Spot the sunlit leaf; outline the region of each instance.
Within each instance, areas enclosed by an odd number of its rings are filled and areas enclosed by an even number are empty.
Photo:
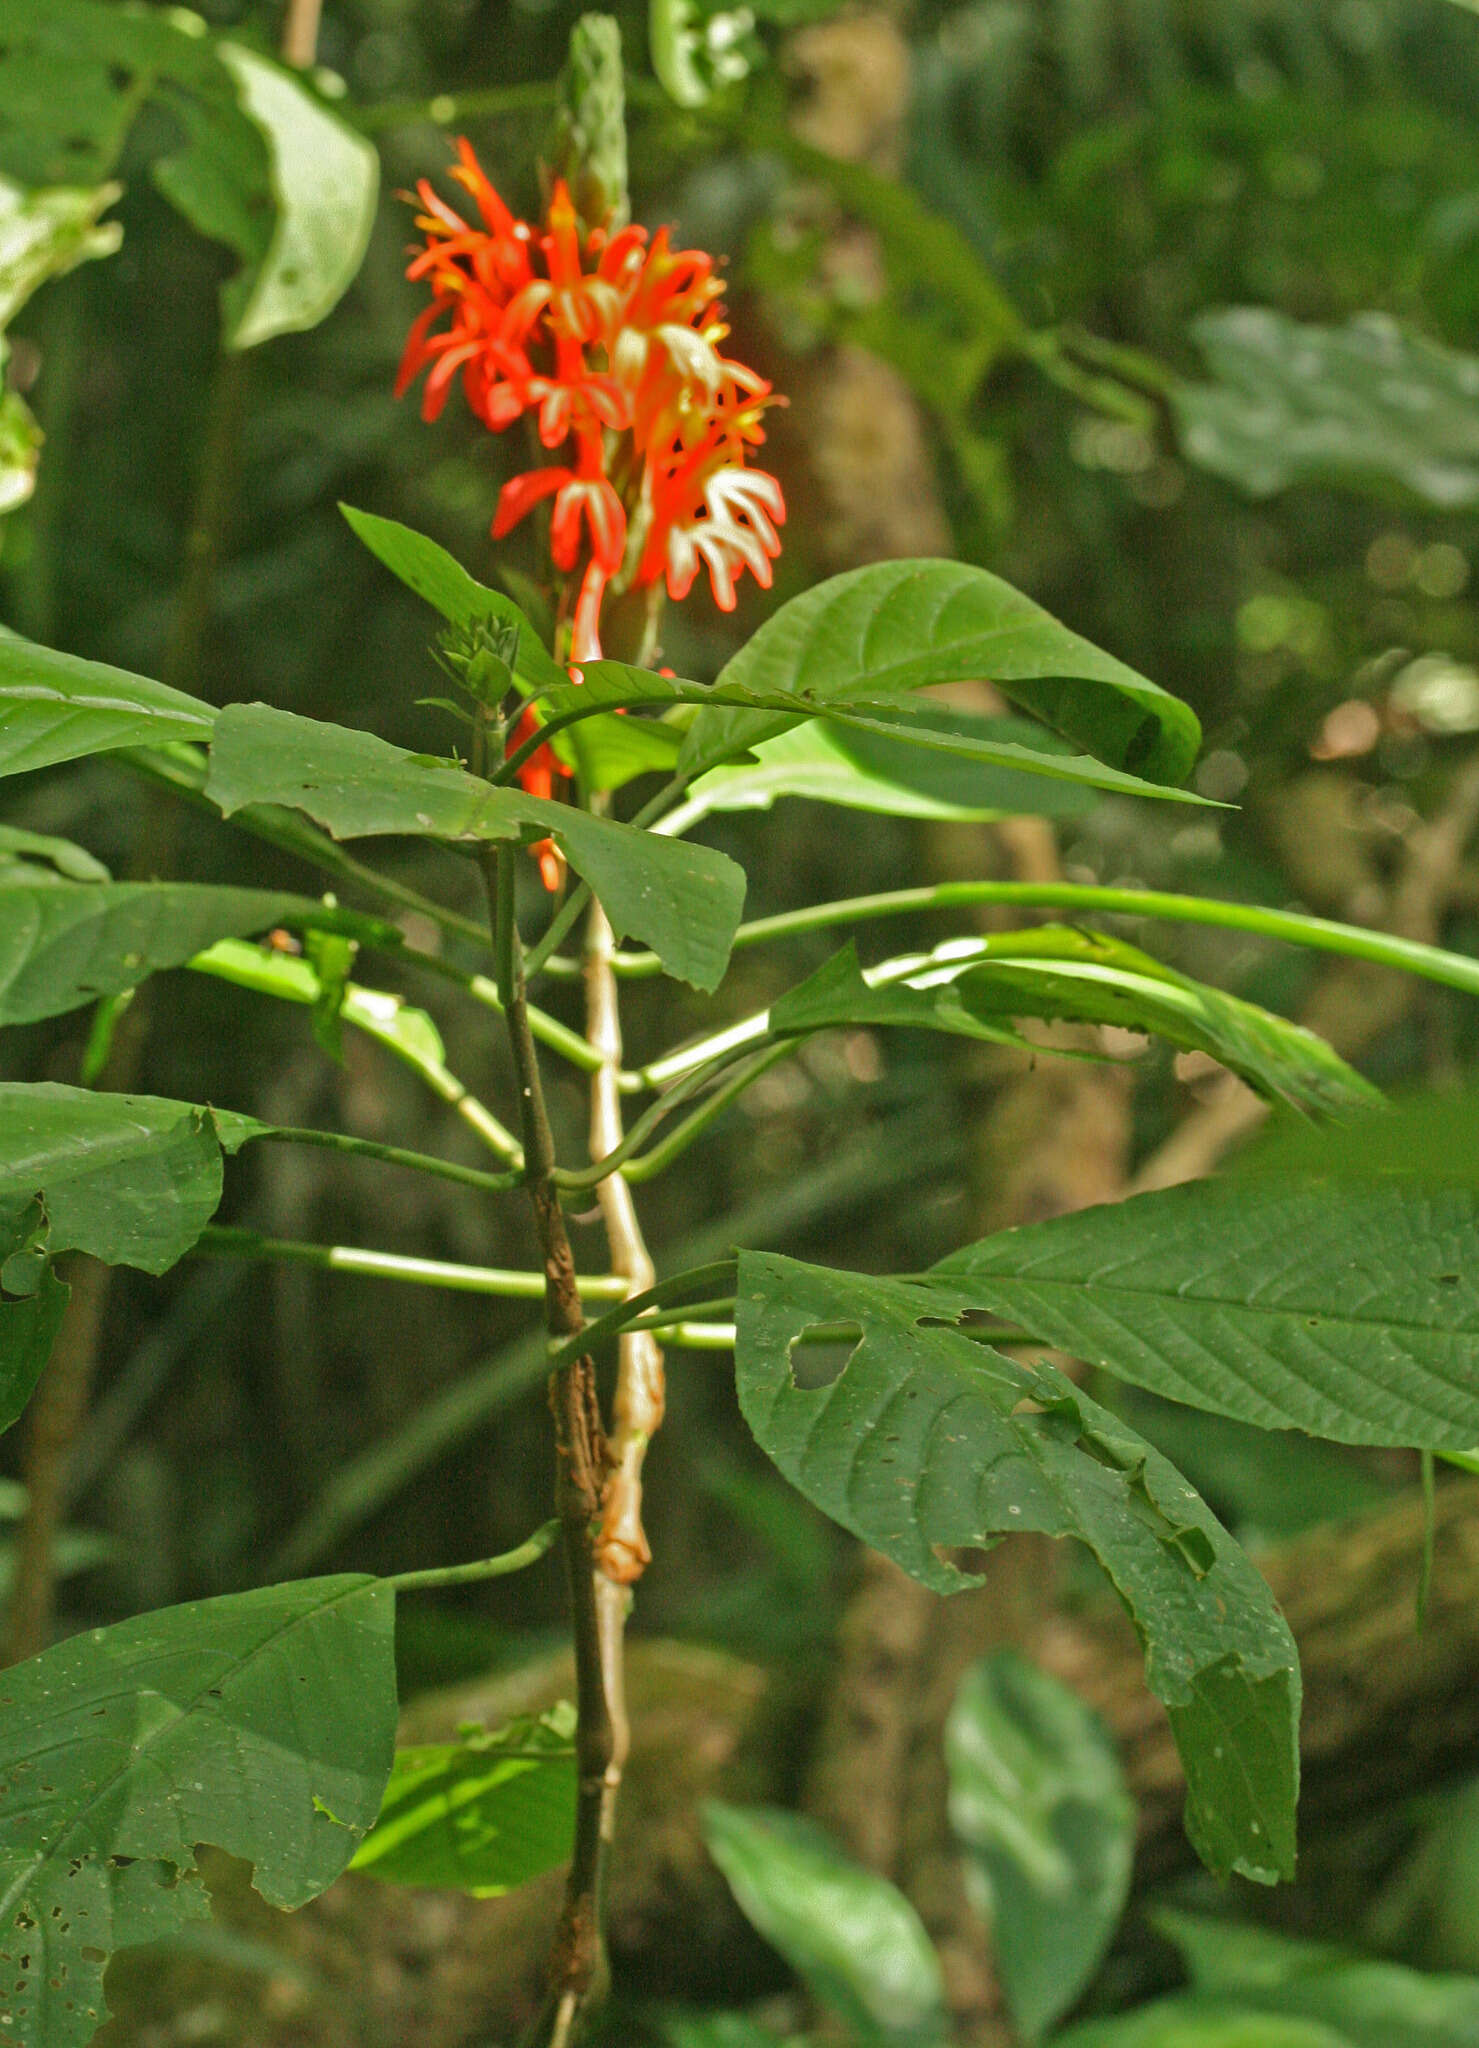
[[[934,1269],[946,1289],[1028,1328],[1041,1339],[1163,1396],[1268,1428],[1296,1428],[1349,1443],[1466,1448],[1479,1441],[1479,1197],[1472,1189],[1429,1187],[1405,1179],[1288,1182],[1258,1179],[1195,1183],[999,1233],[952,1255]]]
[[[1103,1958],[1127,1898],[1133,1859],[1135,1813],[1112,1741],[1102,1722],[1071,1691],[1009,1649],[979,1660],[965,1675],[951,1707],[945,1738],[951,1829],[963,1848],[973,1897],[991,1925],[993,1957],[1015,2020],[1027,2039],[1035,2040],[1073,2005]]]
[[[457,1743],[414,1746],[397,1751],[377,1822],[355,1854],[352,1867],[378,1879],[407,1885],[457,1889],[479,1897],[500,1896],[569,1858],[575,1825],[574,1711],[567,1706],[538,1717],[524,1717],[492,1731],[468,1730]]]
[[[0,1700],[0,1932],[4,1984],[0,2025],[15,2048],[82,2048],[104,2019],[103,1968],[115,1949],[164,1938],[211,1909],[195,1871],[196,1844],[208,1842],[255,1864],[255,1886],[270,1903],[291,1909],[317,1895],[341,1873],[375,1816],[391,1761],[396,1711],[392,1590],[379,1580],[348,1576],[292,1584],[176,1607],[78,1635],[5,1673]]]
[[[821,1829],[802,1817],[774,1809],[744,1809],[709,1800],[703,1810],[704,1838],[748,1920],[781,1952],[819,2000],[831,2008],[861,2042],[898,2044],[896,2048],[935,2048],[948,2034],[939,1964],[915,1909],[893,1884],[844,1855]]]
[[[208,738],[215,714],[212,707],[157,682],[26,641],[0,629],[0,775],[18,773],[112,749]]]
[[[1015,1363],[941,1323],[973,1303],[968,1282],[955,1291],[818,1268],[770,1255],[741,1253],[737,1290],[737,1382],[742,1409],[761,1446],[805,1497],[922,1582],[944,1592],[967,1583],[948,1555],[1020,1530],[1075,1537],[1093,1550],[1131,1614],[1145,1650],[1148,1683],[1165,1704],[1188,1778],[1188,1835],[1209,1866],[1270,1882],[1293,1868],[1299,1683],[1295,1646],[1263,1580],[1180,1474],[1129,1427],[1100,1408],[1053,1367]],[[814,1329],[839,1331],[839,1343],[819,1351],[801,1342]]]

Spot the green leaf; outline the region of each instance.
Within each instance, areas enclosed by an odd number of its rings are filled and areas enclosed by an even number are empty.
[[[32,832],[18,827],[0,824],[0,886],[12,880],[39,883],[53,870],[55,878],[79,882],[109,882],[109,870],[86,850],[63,838]]]
[[[636,936],[658,953],[670,973],[708,991],[721,980],[743,904],[744,873],[722,853],[590,815],[571,806],[530,796],[518,787],[492,787],[455,766],[411,754],[370,735],[257,705],[232,705],[218,716],[206,792],[227,813],[262,801],[296,806],[340,838],[395,832],[470,843],[552,835],[601,900],[616,931]]]
[[[1133,1861],[1135,1813],[1112,1741],[1102,1722],[1070,1690],[1007,1648],[973,1664],[957,1691],[945,1729],[951,1827],[966,1852],[966,1873],[976,1903],[991,1923],[994,1960],[1018,2028],[1035,2041],[1074,2003],[1101,1963],[1125,1905]]]
[[[191,960],[191,969],[281,1000],[314,1008],[324,1002],[325,986],[313,963],[307,958],[233,940],[222,940]],[[390,991],[366,988],[349,981],[344,986],[338,1014],[341,1021],[354,1026],[417,1066],[445,1064],[446,1050],[432,1016]]]
[[[1465,1449],[1479,1441],[1479,1196],[1472,1189],[1428,1187],[1405,1180],[1284,1182],[1249,1179],[1187,1185],[999,1233],[946,1258],[933,1270],[950,1294],[1022,1324],[1042,1340],[1166,1397],[1272,1429],[1292,1427],[1350,1443]]]
[[[1216,381],[1206,385],[1181,385],[1172,398],[1184,455],[1260,498],[1307,483],[1346,489],[1453,511],[1479,505],[1479,357],[1455,353],[1403,329],[1385,315],[1366,314],[1337,329],[1302,324],[1270,309],[1242,307],[1201,314],[1191,328]]]
[[[744,1809],[708,1800],[702,1814],[704,1838],[746,1917],[804,1979],[810,1990],[865,2042],[932,2048],[949,2034],[939,1964],[915,1909],[893,1884],[844,1855],[816,1824],[777,1809]]]
[[[1123,942],[1076,928],[1046,926],[941,948],[912,962],[888,963],[865,978],[851,943],[772,1007],[769,1025],[774,1032],[805,1031],[846,1024],[911,1025],[980,1038],[1002,1038],[1007,1019],[1026,1016],[1102,1023],[1151,1032],[1178,1046],[1206,1051],[1264,1094],[1307,1110],[1333,1113],[1368,1107],[1381,1097],[1316,1035],[1232,996],[1178,974]]]
[[[533,626],[512,599],[475,581],[449,553],[432,540],[399,523],[341,504],[341,512],[361,542],[394,574],[452,624],[467,629],[492,618],[520,629],[515,673],[530,690],[570,687],[570,677],[542,644]]]
[[[666,2048],[787,2048],[787,2039],[742,2012],[724,2011],[709,2013],[675,2013],[668,2009],[660,2015],[661,2038]]]
[[[243,350],[284,333],[312,329],[332,311],[359,271],[374,220],[378,189],[379,159],[372,145],[323,106],[290,71],[241,46],[223,42],[218,54],[237,83],[242,107],[267,141],[276,209],[271,238],[260,264],[239,274],[226,291],[229,347]]]
[[[1017,1364],[939,1322],[975,1305],[970,1287],[926,1286],[813,1267],[748,1251],[738,1260],[736,1368],[740,1405],[761,1447],[812,1503],[927,1585],[948,1592],[968,1582],[946,1553],[1020,1530],[1075,1537],[1093,1550],[1131,1614],[1145,1650],[1148,1683],[1166,1706],[1188,1780],[1187,1830],[1211,1868],[1271,1881],[1293,1869],[1299,1684],[1295,1646],[1263,1580],[1180,1474],[1126,1425],[1100,1408],[1051,1366]],[[860,1326],[862,1335],[838,1374],[819,1385],[816,1348],[795,1349],[810,1330]]]
[[[208,738],[215,715],[213,708],[167,686],[112,667],[45,648],[0,629],[0,775],[18,773],[112,749]]]
[[[781,607],[721,671],[717,685],[792,692],[822,702],[901,694],[929,685],[964,679],[994,680],[1007,696],[1103,762],[1158,782],[1180,782],[1191,767],[1201,738],[1197,720],[1188,707],[1070,630],[1001,579],[972,566],[942,560],[875,563],[830,579]],[[679,766],[694,776],[783,729],[770,715],[712,710],[694,722]]]
[[[38,1263],[31,1249],[42,1237],[45,1219],[39,1201],[22,1207],[9,1201],[0,1207],[0,1431],[9,1429],[24,1410],[51,1353],[71,1292],[56,1276],[48,1263]]]
[[[182,965],[217,940],[285,925],[303,929],[357,929],[367,923],[299,895],[181,883],[65,883],[14,879],[0,866],[0,1025],[33,1021],[133,987],[154,971]]]
[[[466,1730],[458,1743],[398,1749],[376,1825],[356,1852],[351,1867],[375,1878],[408,1885],[456,1889],[478,1897],[499,1896],[565,1861],[570,1855],[575,1823],[574,1711],[566,1706],[539,1717],[523,1717],[492,1731]]]
[[[97,1092],[49,1083],[0,1083],[0,1262],[14,1256],[24,1241],[17,1222],[21,1207],[39,1196],[45,1203],[48,1253],[79,1249],[111,1264],[125,1264],[157,1275],[170,1268],[195,1242],[221,1200],[222,1148],[232,1151],[262,1128],[246,1118],[218,1121],[209,1109],[163,1098]]]
[[[1041,775],[1026,776],[1011,768],[961,763],[958,756],[912,747],[907,739],[811,720],[757,745],[752,762],[713,769],[691,786],[685,807],[701,807],[703,813],[768,809],[780,798],[800,798],[889,815],[972,821],[1023,813],[1055,817],[1079,816],[1097,800],[1087,788]],[[1024,720],[978,720],[984,739],[1029,746],[1040,753],[1054,751],[1052,735]]]
[[[196,1844],[206,1841],[255,1864],[255,1887],[274,1906],[296,1908],[325,1889],[343,1870],[377,1810],[391,1759],[396,1711],[392,1589],[372,1578],[346,1576],[292,1584],[171,1608],[77,1636],[4,1674],[0,1703],[0,1922],[4,1984],[0,2025],[15,2048],[82,2048],[106,2016],[101,1987],[105,1960],[118,1948],[161,1939],[209,1912],[209,1899],[194,1873]]]
[[[1479,1088],[1432,1088],[1393,1097],[1373,1113],[1335,1124],[1316,1125],[1290,1118],[1275,1119],[1236,1157],[1229,1170],[1238,1176],[1289,1177],[1335,1176],[1364,1178],[1392,1175],[1479,1189]]]
[[[1185,1996],[1164,1999],[1117,2018],[1084,2023],[1054,2037],[1054,2048],[1355,2048],[1347,2036],[1317,2022],[1298,2018],[1281,2018],[1253,2007],[1238,2008],[1225,2000],[1211,2001]]]
[[[1163,1909],[1152,1915],[1157,1930],[1179,1948],[1198,1992],[1266,2005],[1270,2011],[1311,2019],[1335,2027],[1352,2048],[1470,2048],[1479,2037],[1479,1979],[1453,1974],[1426,1974],[1392,1962],[1370,1960],[1329,1945],[1291,1938],[1260,1927]]]

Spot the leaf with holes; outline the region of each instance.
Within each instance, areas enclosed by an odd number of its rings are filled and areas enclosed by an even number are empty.
[[[918,559],[874,564],[830,579],[783,605],[723,668],[716,685],[787,691],[819,702],[902,695],[929,685],[965,679],[993,680],[1008,697],[1105,764],[1162,783],[1180,782],[1190,769],[1200,742],[1200,727],[1189,707],[1079,636],[999,578],[971,565]],[[701,715],[690,732],[679,767],[693,777],[784,729],[774,715],[714,709]]]
[[[948,1592],[970,1583],[947,1555],[1020,1530],[1075,1537],[1095,1554],[1131,1615],[1144,1646],[1149,1686],[1165,1704],[1188,1780],[1187,1831],[1208,1865],[1268,1882],[1292,1872],[1300,1674],[1295,1646],[1263,1579],[1179,1473],[1130,1428],[1100,1408],[1054,1368],[1014,1363],[940,1322],[971,1306],[971,1293],[833,1271],[765,1254],[741,1253],[738,1274],[736,1370],[741,1407],[760,1445],[809,1500],[926,1585]],[[839,1327],[862,1332],[840,1372],[817,1384],[808,1332]]]
[[[653,948],[669,972],[707,991],[721,980],[742,909],[745,883],[740,867],[717,851],[647,832],[509,787],[493,787],[453,765],[410,754],[369,734],[295,716],[260,705],[232,705],[218,718],[206,792],[227,813],[261,802],[295,805],[340,838],[393,833],[469,842],[497,842],[552,835],[601,900],[617,933],[630,933]]]
[[[378,1879],[405,1885],[456,1889],[478,1897],[500,1896],[568,1859],[574,1835],[576,1796],[574,1709],[562,1705],[539,1717],[523,1717],[491,1731],[468,1730],[457,1743],[422,1745],[398,1750],[375,1826],[356,1852],[352,1868]]]
[[[212,707],[164,685],[109,666],[38,646],[0,628],[0,775],[19,773],[112,749],[208,739],[215,713]]]
[[[951,1829],[963,1849],[968,1888],[992,1930],[993,1954],[1012,2013],[1024,2037],[1035,2041],[1075,2003],[1104,1956],[1128,1896],[1134,1849],[1135,1812],[1112,1740],[1102,1722],[1071,1690],[1008,1648],[981,1659],[964,1674],[944,1730]]]
[[[255,1864],[255,1887],[274,1906],[296,1908],[325,1889],[345,1867],[375,1817],[391,1762],[396,1712],[392,1588],[359,1575],[284,1585],[168,1609],[77,1635],[0,1678],[0,1942],[0,2038],[18,2048],[81,2048],[103,2021],[102,1969],[117,1948],[159,1940],[209,1912],[209,1900],[194,1873],[196,1844],[208,1842]]]
[[[933,1269],[947,1295],[1025,1325],[1034,1336],[1160,1395],[1269,1429],[1292,1428],[1354,1444],[1465,1449],[1479,1442],[1479,1192],[1404,1178],[1289,1182],[1253,1178],[1173,1188],[993,1235],[950,1256]]]
[[[16,880],[0,865],[0,1024],[20,1023],[51,1016],[135,986],[153,972],[182,965],[219,939],[259,932],[277,926],[393,935],[395,928],[333,909],[301,895],[183,883],[35,883],[28,875]]]

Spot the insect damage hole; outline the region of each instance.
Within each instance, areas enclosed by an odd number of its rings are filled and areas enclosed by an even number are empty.
[[[819,1323],[806,1327],[790,1340],[787,1349],[788,1363],[792,1385],[799,1391],[815,1391],[831,1386],[842,1376],[863,1341],[863,1332],[856,1323]]]

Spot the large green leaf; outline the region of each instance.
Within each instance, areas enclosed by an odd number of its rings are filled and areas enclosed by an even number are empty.
[[[1340,330],[1302,324],[1270,309],[1246,307],[1203,313],[1191,326],[1216,381],[1206,385],[1183,384],[1172,396],[1183,451],[1190,459],[1260,498],[1305,483],[1410,499],[1450,512],[1479,505],[1479,357],[1457,354],[1403,329],[1386,316],[1367,313]]]
[[[407,1885],[457,1889],[479,1897],[499,1896],[568,1859],[573,1841],[576,1801],[573,1710],[565,1706],[538,1717],[524,1717],[492,1731],[467,1730],[459,1742],[398,1749],[376,1824],[356,1852],[352,1867],[373,1877]]]
[[[22,772],[106,750],[208,738],[215,713],[210,706],[161,684],[106,665],[38,646],[0,628],[0,775]]]
[[[1472,1189],[1433,1187],[1396,1177],[1367,1181],[1232,1180],[1179,1187],[999,1233],[946,1258],[934,1271],[949,1294],[1026,1326],[1037,1337],[1163,1396],[1269,1428],[1293,1428],[1351,1443],[1466,1449],[1479,1441],[1479,1196]]]
[[[151,972],[184,964],[218,939],[255,933],[277,926],[356,930],[367,923],[304,897],[267,891],[178,883],[73,883],[16,879],[0,866],[0,1025],[26,1022],[53,1015],[135,986]],[[369,921],[383,934],[389,929]]]
[[[655,835],[508,787],[492,787],[451,764],[416,756],[363,732],[310,720],[260,705],[232,705],[218,717],[206,792],[227,813],[261,802],[295,805],[339,838],[394,833],[470,842],[553,836],[602,901],[616,931],[637,936],[659,954],[669,972],[706,990],[720,981],[743,906],[744,873],[718,851]]]
[[[1145,1650],[1148,1683],[1165,1704],[1188,1779],[1187,1829],[1196,1849],[1213,1868],[1271,1881],[1293,1869],[1299,1684],[1296,1648],[1263,1580],[1180,1474],[1129,1427],[1100,1408],[1052,1367],[1012,1362],[940,1322],[972,1305],[971,1293],[816,1268],[771,1255],[743,1252],[738,1263],[736,1372],[741,1407],[761,1446],[809,1500],[921,1581],[943,1592],[968,1583],[947,1554],[1018,1530],[1078,1538],[1095,1553],[1131,1614]],[[814,1348],[795,1349],[810,1331],[841,1326],[862,1331],[839,1373],[818,1385]]]
[[[107,868],[86,850],[67,839],[29,831],[23,828],[0,824],[0,884],[25,881],[37,885],[47,880],[86,882],[106,882],[111,879]]]
[[[1013,1651],[1004,1649],[980,1660],[966,1673],[953,1702],[945,1733],[951,1828],[966,1852],[966,1870],[974,1898],[991,1923],[994,1960],[1017,2026],[1034,2041],[1076,2001],[1102,1959],[1124,1909],[1133,1863],[1135,1813],[1112,1741],[1102,1722],[1071,1691]]]
[[[1185,977],[1124,942],[1078,928],[1048,926],[943,948],[917,962],[906,978],[894,962],[864,977],[851,943],[770,1009],[770,1029],[781,1033],[850,1024],[918,1026],[982,1038],[1000,1037],[1008,1019],[1025,1016],[1112,1024],[1155,1034],[1178,1046],[1207,1052],[1266,1095],[1312,1111],[1345,1112],[1379,1103],[1379,1094],[1314,1034],[1251,1004]]]
[[[935,2048],[948,2034],[939,1964],[915,1909],[893,1884],[844,1855],[821,1829],[804,1818],[776,1809],[743,1809],[709,1800],[703,1810],[703,1836],[748,1920],[781,1952],[820,2001],[831,2007],[860,2042],[897,2044],[897,2048]]]
[[[359,539],[387,568],[452,624],[466,629],[492,620],[518,628],[519,636],[515,672],[531,690],[568,687],[570,678],[544,647],[526,615],[510,598],[475,581],[454,557],[434,541],[400,523],[341,504],[341,512]]]
[[[1333,2026],[1352,2048],[1471,2048],[1479,2038],[1479,1979],[1453,1974],[1425,1974],[1396,1963],[1367,1959],[1327,1945],[1288,1937],[1253,1925],[1164,1910],[1154,1914],[1155,1927],[1179,1947],[1197,1990],[1207,1997],[1233,1998]]]
[[[1197,719],[1187,706],[1067,628],[1001,579],[967,564],[927,560],[877,563],[834,577],[782,606],[721,671],[717,684],[794,692],[820,701],[902,694],[932,684],[965,679],[993,680],[1012,699],[1104,763],[1164,783],[1184,779],[1201,741]],[[783,729],[775,716],[714,710],[699,717],[689,735],[680,766],[694,776]]]
[[[44,1257],[44,1213],[39,1200],[25,1201],[12,1197],[0,1203],[0,1431],[10,1428],[22,1413],[50,1356],[71,1291],[57,1277]]]
[[[169,1269],[195,1242],[221,1200],[222,1148],[232,1151],[261,1128],[245,1118],[218,1118],[208,1109],[164,1098],[97,1092],[48,1083],[0,1083],[0,1262],[15,1256],[24,1242],[23,1209],[39,1196],[45,1204],[47,1253],[79,1249],[111,1264],[123,1264],[156,1274]]]
[[[173,1608],[84,1633],[5,1673],[0,1698],[0,1940],[4,1982],[0,2027],[15,2048],[81,2048],[103,2020],[103,1965],[116,1949],[167,1937],[210,1908],[194,1870],[196,1844],[211,1843],[254,1863],[256,1888],[275,1906],[299,1907],[337,1878],[375,1817],[391,1760],[396,1711],[392,1588],[372,1578],[347,1576],[289,1584]]]
[[[180,9],[104,5],[97,0],[0,0],[0,172],[23,185],[99,185],[115,171],[140,109],[147,103],[166,117],[171,142],[152,164],[155,184],[194,227],[233,250],[241,265],[222,293],[228,342],[241,348],[316,321],[336,302],[358,267],[374,208],[377,168],[374,152],[288,72],[251,51],[216,42],[198,17]]]

